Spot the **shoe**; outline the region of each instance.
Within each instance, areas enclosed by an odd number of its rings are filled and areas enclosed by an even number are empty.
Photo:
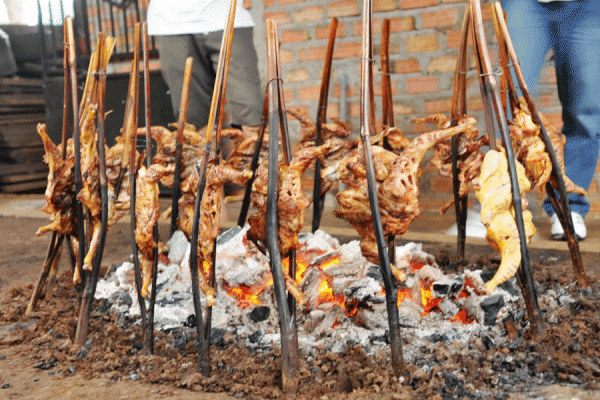
[[[480,212],[480,207],[478,203],[477,205],[472,208],[467,210],[467,215],[465,227],[466,232],[464,236],[470,237],[485,238],[487,234],[487,229],[481,221]],[[456,223],[445,232],[446,235],[457,236],[458,232],[458,228]]]
[[[575,234],[578,240],[584,240],[587,236],[587,231],[583,216],[573,211],[571,214]],[[552,239],[557,240],[566,240],[566,237],[564,231],[557,214],[553,214],[550,219],[551,219],[551,235]]]

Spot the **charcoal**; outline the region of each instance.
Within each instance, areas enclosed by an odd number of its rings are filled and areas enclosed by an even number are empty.
[[[432,288],[434,293],[439,297],[445,296],[450,297],[454,297],[458,295],[462,289],[464,284],[462,280],[454,279],[441,279],[443,280],[438,280],[434,282]]]
[[[485,298],[480,302],[480,306],[484,312],[484,324],[487,326],[491,326],[495,325],[496,321],[496,317],[501,308],[505,305],[504,296],[501,294],[495,294]]]
[[[270,315],[270,308],[265,306],[258,306],[253,309],[250,313],[250,318],[253,322],[257,323],[266,320]]]

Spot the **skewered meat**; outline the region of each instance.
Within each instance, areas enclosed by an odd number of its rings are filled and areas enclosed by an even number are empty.
[[[476,195],[481,205],[481,221],[487,228],[487,234],[486,238],[490,246],[500,253],[502,258],[501,263],[494,277],[483,286],[490,293],[499,285],[515,275],[521,261],[520,240],[516,223],[512,195],[507,159],[504,150],[500,151],[490,150],[486,155],[482,164],[480,175],[474,183],[477,188]],[[530,183],[526,176],[525,168],[516,160],[517,179],[521,196],[521,204],[527,243],[531,241],[536,231],[532,221],[532,213],[526,209],[528,203],[525,195],[530,189]]]
[[[243,135],[239,135],[239,131],[227,130],[223,130],[223,137],[229,137],[233,139],[233,145],[234,149],[230,155],[225,159],[224,163],[231,166],[236,169],[241,171],[251,169],[251,163],[258,138],[258,130],[255,128],[247,128]],[[268,150],[268,142],[269,138],[268,131],[265,131],[259,155],[259,164],[265,159],[267,158]]]
[[[282,255],[287,256],[290,252],[299,249],[298,235],[305,223],[305,211],[309,206],[311,202],[302,190],[301,179],[306,170],[317,158],[325,156],[329,150],[328,143],[320,146],[303,148],[297,152],[287,166],[280,161],[279,166],[279,183],[277,204],[278,216],[278,230],[279,248]],[[250,228],[247,233],[247,237],[255,243],[266,242],[266,227],[265,223],[266,211],[267,181],[268,173],[267,160],[256,170],[256,176],[252,189],[251,201],[254,207],[258,209],[257,213],[248,218]],[[288,291],[295,297],[299,304],[303,304],[305,300],[303,295],[296,286],[293,278],[284,270],[284,278]]]
[[[480,167],[484,157],[480,150],[481,146],[485,143],[485,138],[479,138],[479,132],[474,125],[472,129],[468,129],[462,134],[457,137],[457,164],[459,187],[458,194],[460,199],[468,194],[469,186],[479,173]],[[437,170],[440,175],[446,177],[452,177],[452,147],[451,140],[447,139],[438,142],[434,147],[434,155],[429,161]],[[427,122],[437,124],[439,128],[445,128],[450,126],[451,122],[450,118],[442,114],[436,114],[425,117],[413,119],[414,122],[419,123]],[[441,209],[441,213],[445,213],[454,203],[454,196],[449,201],[444,204]],[[462,117],[462,119],[467,118],[471,117]]]
[[[518,160],[523,163],[528,177],[533,188],[539,188],[542,196],[545,194],[546,182],[550,181],[554,187],[558,187],[557,183],[551,174],[552,167],[549,155],[546,151],[545,145],[540,135],[540,127],[534,123],[531,114],[523,97],[519,98],[519,105],[513,111],[514,122],[511,123],[511,136],[516,155]],[[539,114],[550,139],[559,164],[561,174],[562,174],[567,192],[584,195],[586,190],[574,184],[565,174],[564,163],[564,148],[565,138],[545,117],[541,112]]]
[[[420,162],[426,151],[439,141],[473,128],[476,121],[472,118],[466,118],[458,126],[426,133],[412,140],[400,155],[392,157],[394,153],[384,150],[377,146],[372,147],[373,158],[376,178],[378,184],[377,191],[383,228],[386,235],[405,234],[411,221],[419,216],[420,211],[418,207],[418,180],[420,173]],[[364,256],[372,262],[378,263],[378,253],[373,230],[373,222],[369,204],[364,175],[364,162],[362,168],[359,163],[349,162],[344,164],[345,168],[351,171],[351,177],[343,178],[348,187],[338,194],[339,209],[334,212],[337,217],[345,219],[352,224],[361,236],[361,250]]]
[[[141,293],[143,297],[147,297],[149,293],[148,289],[152,278],[153,256],[153,251],[158,245],[155,241],[153,235],[154,229],[160,215],[159,192],[158,183],[163,175],[167,173],[172,173],[173,169],[172,165],[166,167],[159,164],[153,164],[148,168],[141,166],[137,173],[136,184],[135,225],[135,239],[141,254],[140,261],[140,267],[143,281]]]
[[[233,183],[242,185],[250,179],[253,174],[249,171],[239,171],[227,165],[209,165],[206,174],[206,185],[202,199],[201,205],[200,226],[198,241],[198,274],[201,289],[207,297],[207,305],[212,306],[215,302],[214,295],[215,291],[208,283],[206,275],[206,267],[210,266],[216,238],[217,238],[220,228],[222,204],[221,204],[224,194],[223,186],[227,183]]]
[[[51,214],[51,223],[38,229],[36,233],[39,236],[50,231],[55,231],[64,234],[73,235],[77,235],[77,227],[75,211],[74,157],[72,139],[68,139],[65,160],[61,157],[62,149],[62,145],[55,145],[47,133],[45,124],[38,124],[37,129],[38,133],[41,137],[44,144],[45,154],[45,159],[49,168],[48,181],[45,193],[45,197],[46,203],[42,209],[45,212]]]
[[[299,145],[300,148],[315,146],[317,128],[316,124],[306,113],[294,108],[287,108],[287,113],[299,121],[301,125],[301,139]],[[350,133],[349,125],[339,120],[334,120],[334,123],[326,123],[321,126],[321,131],[320,135],[321,143],[325,143],[326,140],[333,137],[342,138],[348,137]]]

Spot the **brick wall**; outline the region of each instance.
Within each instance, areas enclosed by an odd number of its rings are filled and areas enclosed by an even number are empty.
[[[346,118],[356,130],[359,120],[359,101],[362,10],[362,0],[317,1],[303,0],[245,0],[244,4],[253,14],[257,23],[255,35],[263,73],[266,68],[264,31],[264,20],[271,18],[278,22],[281,45],[281,57],[286,105],[304,108],[314,118],[316,114],[322,70],[331,18],[337,17],[339,21],[332,71],[330,95],[328,101],[328,118]],[[373,0],[373,27],[375,62],[374,75],[376,97],[380,92],[380,61],[381,25],[384,18],[390,19],[390,60],[392,72],[391,80],[396,124],[409,136],[423,131],[426,126],[416,126],[410,121],[414,117],[434,113],[450,113],[455,67],[463,13],[467,3],[460,0]],[[536,95],[537,105],[556,126],[562,126],[561,109],[556,92],[556,78],[553,64],[549,57],[543,68]],[[451,191],[451,180],[437,176],[432,167],[424,165],[424,172],[421,182],[421,197],[436,206],[449,198]],[[485,130],[478,81],[472,54],[469,54],[468,90],[468,112],[480,120],[480,130]],[[489,1],[483,0],[483,16],[493,63],[498,63]],[[597,185],[600,181],[598,172],[589,192],[593,203],[591,217],[600,218],[600,197],[597,193]],[[380,98],[377,98],[377,118],[381,118]]]

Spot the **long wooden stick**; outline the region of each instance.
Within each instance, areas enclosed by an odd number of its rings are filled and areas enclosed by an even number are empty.
[[[277,83],[279,78],[276,62],[276,44],[277,26],[275,21],[267,19],[267,45],[268,65],[269,131],[270,136],[269,141],[268,176],[266,215],[265,219],[267,242],[270,258],[270,267],[273,278],[275,295],[278,307],[282,355],[282,388],[285,393],[294,393],[297,389],[297,372],[290,358],[291,342],[289,327],[290,321],[289,310],[286,298],[286,290],[282,268],[278,237],[277,198],[278,188],[278,147],[277,132],[280,127],[279,114],[279,89]]]
[[[152,164],[152,151],[151,128],[151,112],[150,99],[151,95],[150,86],[149,49],[149,40],[147,22],[142,22],[142,43],[143,61],[144,83],[144,99],[146,138],[146,164],[148,169]],[[147,327],[144,339],[144,349],[147,354],[154,354],[154,317],[157,289],[158,261],[158,245],[153,250],[152,280],[151,287],[150,299],[147,312]],[[158,225],[153,226],[153,241],[158,244],[159,238]]]
[[[323,69],[316,122],[315,145],[318,146],[322,143],[321,136],[322,127],[326,121],[327,107],[333,55],[336,36],[337,32],[338,22],[337,18],[332,18],[330,25],[328,41],[324,65]],[[321,172],[321,160],[319,157],[315,162],[315,167],[313,183],[313,205],[312,230],[313,233],[319,229],[324,205],[324,200],[325,196],[321,192],[322,183]]]
[[[106,35],[101,32],[98,39],[98,70],[96,74],[97,84],[97,118],[98,130],[97,145],[99,168],[100,189],[101,203],[101,225],[98,246],[93,262],[92,271],[87,280],[79,314],[77,329],[74,343],[82,346],[86,343],[89,327],[89,320],[92,304],[94,297],[105,243],[108,224],[108,183],[106,173],[105,135],[104,112],[104,104],[106,84],[106,66],[111,53],[112,53],[113,41],[108,45]]]
[[[132,258],[134,266],[134,274],[138,303],[139,303],[142,326],[142,330],[145,336],[147,332],[148,326],[146,306],[145,300],[142,294],[142,280],[139,259],[139,254],[136,239],[136,188],[137,184],[136,181],[138,165],[137,158],[137,132],[139,101],[139,63],[140,41],[140,22],[135,24],[134,37],[134,55],[130,80],[134,82],[131,109],[134,113],[131,117],[134,122],[132,126],[133,131],[129,137],[129,158],[128,162],[129,180],[130,204],[130,226],[132,253]],[[148,343],[144,339],[144,344]],[[128,98],[128,103],[131,95]]]
[[[588,286],[589,282],[584,268],[576,235],[574,233],[573,223],[565,185],[560,166],[548,134],[523,76],[510,35],[503,16],[504,14],[500,3],[496,2],[493,6],[497,24],[507,52],[514,69],[518,84],[530,110],[532,115],[533,122],[540,126],[540,133],[553,167],[552,173],[557,185],[556,189],[559,193],[559,201],[553,206],[560,218],[567,240],[576,276],[580,286]],[[553,185],[547,185],[547,192],[551,201],[553,192],[549,187]]]
[[[451,121],[452,126],[457,126],[459,119],[466,114],[466,89],[467,55],[470,18],[470,8],[466,6],[463,19],[461,33],[461,38],[457,60],[452,104]],[[452,178],[455,214],[457,227],[457,255],[462,261],[465,257],[466,237],[466,224],[468,201],[468,193],[461,197],[459,192],[460,184],[458,166],[458,136],[451,137],[451,146]]]
[[[198,249],[199,225],[201,204],[206,184],[206,173],[208,166],[210,154],[219,154],[218,148],[220,139],[220,130],[215,131],[214,140],[211,140],[216,120],[220,126],[223,120],[222,109],[224,102],[224,82],[227,59],[231,47],[236,4],[236,0],[231,0],[229,7],[227,22],[223,35],[220,54],[217,66],[216,76],[209,116],[206,135],[206,148],[200,156],[200,165],[196,168],[200,179],[194,206],[194,215],[190,240],[191,245],[190,256],[190,267],[192,290],[196,320],[198,364],[199,372],[205,376],[210,376],[209,346],[207,335],[207,331],[204,326],[199,290]]]
[[[386,127],[391,127],[395,126],[392,95],[390,76],[389,49],[390,25],[390,19],[384,19],[382,26],[382,34],[380,54],[381,62],[381,74],[382,96],[382,124]],[[396,248],[395,245],[395,235],[388,235],[387,240],[388,258],[391,263],[395,263]],[[383,145],[386,150],[391,150],[387,137],[383,137]]]
[[[543,329],[543,322],[539,308],[530,260],[522,212],[521,203],[521,197],[516,170],[515,159],[505,114],[504,115],[497,84],[491,67],[482,18],[480,0],[471,0],[470,9],[472,20],[475,53],[482,86],[487,97],[483,99],[493,110],[495,118],[500,130],[506,152],[514,207],[515,219],[519,234],[521,254],[521,267],[519,271],[520,281],[523,286],[523,294],[531,326],[531,330],[534,336],[540,335]],[[495,130],[487,131],[490,139],[495,136]]]
[[[400,376],[404,369],[397,302],[397,291],[391,271],[382,225],[379,207],[371,149],[370,137],[372,133],[371,129],[373,125],[370,121],[372,116],[370,103],[372,99],[369,85],[371,81],[370,74],[372,74],[371,62],[372,46],[372,5],[371,0],[365,0],[363,7],[363,22],[362,41],[360,109],[361,129],[360,133],[363,151],[371,212],[378,249],[380,266],[385,288],[390,338],[392,366],[395,375]]]
[[[73,128],[74,164],[75,186],[75,193],[79,193],[82,188],[81,153],[80,130],[80,114],[79,107],[76,62],[75,43],[72,18],[68,17],[65,19],[67,32],[69,76],[69,80],[71,87],[71,92]],[[84,211],[82,202],[76,198],[75,204],[77,221],[78,249],[77,265],[78,273],[84,284],[88,272],[83,270],[82,265],[86,252],[85,230],[84,223]]]
[[[184,72],[181,98],[177,129],[177,135],[175,161],[174,182],[172,192],[171,219],[170,234],[172,235],[177,230],[178,208],[178,203],[180,195],[180,189],[182,164],[183,133],[187,119],[189,99],[189,92],[191,80],[193,63],[193,58],[189,56],[186,60]]]

